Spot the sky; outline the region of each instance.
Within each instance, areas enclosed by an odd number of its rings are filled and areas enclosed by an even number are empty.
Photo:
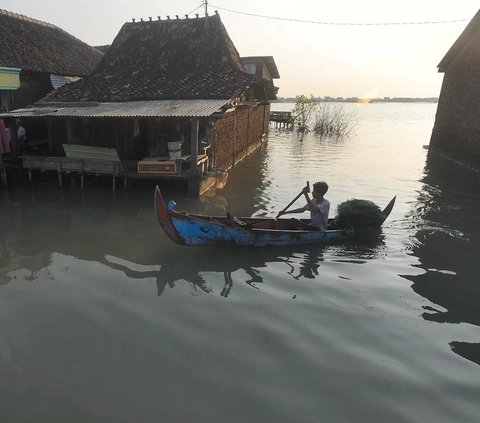
[[[210,0],[208,8],[210,15],[217,9],[232,40],[241,56],[274,56],[281,78],[274,81],[282,98],[301,94],[318,96],[345,97],[439,97],[443,75],[437,72],[437,65],[480,7],[478,0],[404,0],[400,2],[381,0],[261,0]],[[90,45],[110,45],[124,22],[136,19],[170,15],[184,16],[200,6],[202,0],[84,0],[80,1],[60,0],[1,0],[0,8],[54,24]],[[415,25],[325,25],[291,21],[304,20],[319,22],[376,23],[445,21],[468,19],[452,23]],[[275,17],[283,19],[268,19],[237,13],[231,11]],[[201,6],[195,12],[203,16],[204,10]]]

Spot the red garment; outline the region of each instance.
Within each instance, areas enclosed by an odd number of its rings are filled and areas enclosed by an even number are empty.
[[[10,153],[10,146],[7,132],[5,124],[3,120],[4,119],[0,119],[0,153]]]

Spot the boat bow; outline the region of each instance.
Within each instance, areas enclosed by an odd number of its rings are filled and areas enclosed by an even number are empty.
[[[156,186],[155,193],[155,209],[158,221],[165,232],[173,241],[179,244],[184,245],[184,241],[178,234],[172,222],[171,218],[171,214],[170,210],[173,209],[174,203],[168,205],[171,207],[167,207],[162,195],[158,186]]]

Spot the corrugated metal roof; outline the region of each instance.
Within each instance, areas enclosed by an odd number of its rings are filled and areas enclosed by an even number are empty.
[[[147,101],[140,101],[120,103],[95,103],[81,104],[81,103],[65,105],[47,105],[40,107],[35,107],[19,109],[6,113],[0,114],[0,117],[25,118],[61,117],[84,118],[110,118],[131,117],[135,118],[144,117],[208,117],[230,102],[230,100],[224,99],[206,99],[204,100],[169,100]]]
[[[69,83],[74,82],[80,79],[79,77],[73,77],[58,75],[51,74],[50,76],[50,80],[54,89],[57,89],[62,86]]]

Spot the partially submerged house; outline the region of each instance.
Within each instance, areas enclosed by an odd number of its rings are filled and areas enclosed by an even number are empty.
[[[137,178],[186,182],[189,195],[200,195],[209,185],[208,175],[215,169],[228,169],[266,139],[268,131],[270,100],[275,98],[276,90],[272,82],[254,73],[246,72],[239,55],[218,15],[199,18],[152,20],[125,23],[93,74],[74,83],[66,85],[51,93],[31,107],[17,110],[7,114],[13,119],[48,121],[49,155],[60,157],[66,152],[68,157],[81,159],[114,150],[120,164],[113,171],[129,180]]]
[[[438,65],[438,71],[444,73],[444,78],[438,104],[435,122],[430,143],[430,150],[439,152],[465,164],[480,169],[480,9]]]
[[[103,56],[101,52],[76,38],[54,25],[0,9],[0,111],[6,111],[26,106],[41,99],[49,92],[64,84],[91,74]]]

